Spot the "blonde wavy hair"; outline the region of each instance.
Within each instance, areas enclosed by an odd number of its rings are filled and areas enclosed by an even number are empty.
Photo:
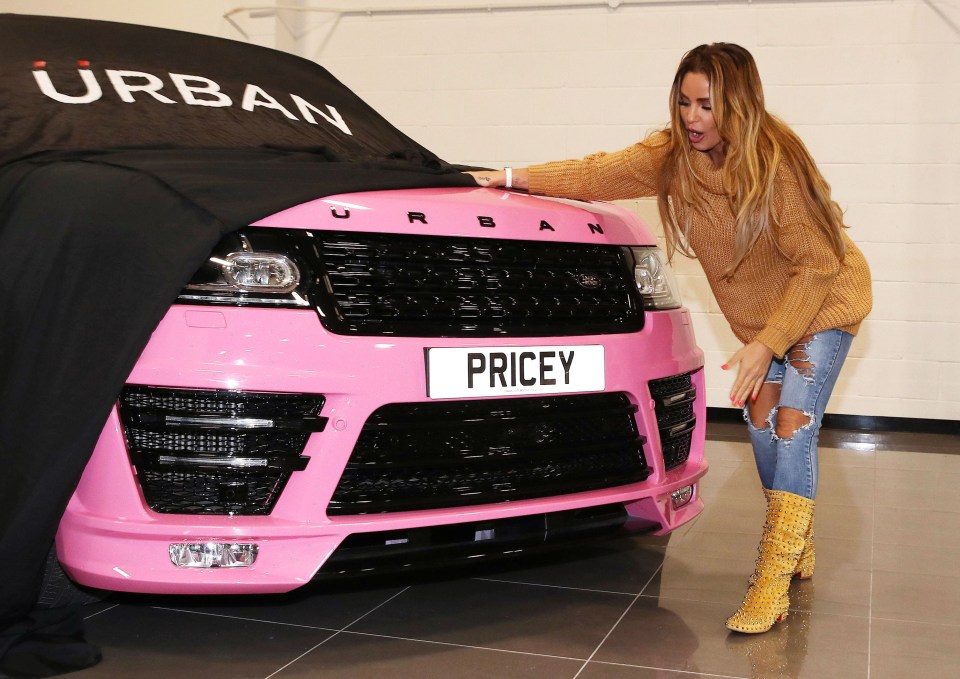
[[[777,243],[778,217],[774,207],[775,181],[779,165],[784,162],[798,178],[805,203],[820,230],[826,235],[834,252],[843,259],[843,211],[831,197],[831,190],[799,137],[782,121],[766,111],[759,73],[752,55],[745,48],[729,43],[714,43],[697,47],[685,54],[677,70],[670,93],[670,147],[659,178],[658,203],[670,257],[677,251],[693,257],[688,240],[692,211],[707,210],[691,158],[697,152],[688,141],[679,106],[681,82],[689,72],[704,74],[709,82],[713,117],[726,151],[723,167],[723,186],[737,225],[734,259],[724,275],[732,276],[756,241],[765,236]]]

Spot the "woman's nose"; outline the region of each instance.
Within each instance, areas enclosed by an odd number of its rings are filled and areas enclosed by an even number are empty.
[[[689,124],[694,122],[699,119],[699,113],[696,107],[691,105],[687,109],[685,113],[684,118],[685,122]]]

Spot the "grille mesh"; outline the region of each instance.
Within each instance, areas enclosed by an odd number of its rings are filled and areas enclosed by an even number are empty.
[[[623,393],[549,397],[387,405],[373,413],[366,423],[327,511],[331,515],[376,513],[461,506],[556,495],[621,485],[644,480],[649,474],[633,414],[636,410]]]
[[[163,451],[169,453],[205,453],[215,455],[240,456],[269,454],[273,451],[282,450],[302,450],[306,443],[309,433],[272,432],[268,433],[257,432],[253,433],[241,431],[221,433],[187,432],[171,430],[163,431],[153,431],[138,427],[131,427],[128,440],[140,451]]]
[[[126,408],[145,411],[197,415],[217,415],[235,417],[251,416],[262,417],[290,416],[294,417],[317,413],[325,400],[320,395],[248,392],[232,392],[224,390],[199,390],[156,388],[129,386],[124,390],[123,403]]]
[[[689,457],[696,420],[694,412],[694,401],[696,397],[696,391],[690,373],[649,381],[649,388],[656,405],[656,415],[665,467],[668,470],[682,465]]]
[[[301,455],[311,431],[322,429],[324,420],[317,416],[325,400],[321,395],[241,392],[222,390],[195,390],[160,388],[128,385],[121,395],[119,409],[131,459],[137,470],[137,477],[149,508],[160,513],[198,514],[262,515],[270,513],[292,472],[303,469],[308,460]]]
[[[269,514],[290,476],[288,472],[249,472],[242,475],[209,471],[197,472],[173,471],[163,472],[151,469],[137,473],[152,510],[162,513],[227,515],[258,515]]]
[[[642,306],[624,249],[616,246],[373,234],[344,234],[316,232],[312,250],[322,283],[313,287],[310,300],[320,309],[322,323],[339,334],[429,336],[514,336],[608,334],[638,331],[643,325]]]

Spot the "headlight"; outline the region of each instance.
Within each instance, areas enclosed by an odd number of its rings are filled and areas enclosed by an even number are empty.
[[[681,306],[680,294],[675,282],[672,271],[660,249],[656,247],[631,247],[634,258],[634,268],[636,284],[643,299],[645,309],[654,310],[660,310],[677,308]]]
[[[207,261],[180,293],[177,301],[195,304],[219,304],[243,306],[309,306],[305,291],[311,286],[310,272],[305,270],[300,257],[296,256],[299,246],[296,238],[283,231],[247,228],[242,232],[227,234],[214,249]]]
[[[238,253],[230,253],[224,258],[211,258],[211,262],[220,265],[223,280],[238,290],[248,292],[289,292],[297,288],[300,278],[300,273],[295,263],[283,254],[273,253],[242,252]]]

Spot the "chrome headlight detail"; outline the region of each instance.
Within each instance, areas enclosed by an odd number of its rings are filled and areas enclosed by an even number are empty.
[[[300,272],[295,263],[283,254],[256,252],[234,252],[221,259],[211,257],[211,261],[220,265],[223,279],[238,290],[245,292],[271,292],[286,293],[296,289],[300,281]]]
[[[209,258],[180,293],[178,299],[181,303],[304,307],[309,306],[305,291],[311,284],[309,271],[305,272],[297,254],[297,241],[280,230],[248,229],[244,232],[227,234],[216,247]]]
[[[644,308],[650,310],[661,310],[678,308],[682,304],[679,292],[672,271],[662,251],[656,247],[630,247],[634,260],[634,271],[636,283],[644,302]]]

